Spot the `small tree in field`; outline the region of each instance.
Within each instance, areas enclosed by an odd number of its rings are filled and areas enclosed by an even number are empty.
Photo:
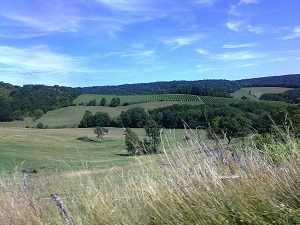
[[[131,130],[130,128],[126,128],[125,133],[125,140],[126,148],[129,154],[132,155],[138,155],[143,153],[144,152],[143,149],[142,142],[139,138],[136,133]]]
[[[104,135],[108,133],[108,129],[104,127],[96,126],[94,130],[94,132],[97,136],[97,139],[98,141],[101,136],[101,139]]]
[[[150,152],[148,153],[157,153],[158,151],[158,146],[160,142],[160,129],[158,125],[154,120],[150,118],[150,119],[147,120],[145,126],[146,135],[150,138],[150,142],[151,144],[149,149],[146,149]]]
[[[103,96],[103,98],[101,100],[99,105],[102,106],[106,106],[107,101],[106,100]]]

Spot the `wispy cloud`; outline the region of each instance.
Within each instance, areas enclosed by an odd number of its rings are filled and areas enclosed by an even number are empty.
[[[240,51],[242,52],[227,53],[221,54],[217,54],[212,56],[211,55],[212,59],[226,61],[244,60],[253,59],[257,59],[266,58],[266,55],[261,53],[255,53],[247,51]]]
[[[264,28],[263,27],[255,26],[248,24],[247,24],[243,21],[229,21],[231,22],[227,22],[226,25],[230,30],[237,32],[246,31],[258,34],[260,34],[264,32]]]
[[[254,4],[260,3],[260,0],[239,0],[241,1],[237,4],[251,4],[256,3]]]
[[[243,48],[254,47],[258,45],[258,43],[245,43],[243,44],[227,44],[223,45],[222,49],[223,48],[231,49],[238,48]]]
[[[300,37],[300,26],[296,26],[298,27],[294,27],[291,34],[281,37],[280,39],[287,40],[291,39],[298,38]]]
[[[237,32],[240,31],[242,23],[244,22],[242,21],[234,21],[236,22],[230,21],[232,22],[227,22],[226,25],[229,29]]]
[[[159,7],[158,1],[134,0],[104,0],[84,1],[79,0],[69,1],[57,0],[49,2],[49,1],[32,0],[31,4],[35,4],[34,10],[29,7],[27,2],[20,0],[15,0],[14,4],[8,3],[4,3],[11,0],[2,0],[4,1],[0,8],[0,18],[1,22],[0,31],[0,36],[4,37],[19,38],[27,38],[45,35],[60,32],[77,33],[85,29],[87,23],[94,24],[94,29],[101,29],[112,36],[116,32],[121,31],[123,27],[129,24],[143,21],[147,21],[165,16],[166,12]]]
[[[196,53],[197,52],[202,55],[208,55],[208,51],[203,49],[196,49]]]
[[[176,49],[181,47],[183,46],[187,46],[192,44],[205,37],[202,35],[193,35],[191,36],[184,36],[176,37],[168,39],[162,40],[163,43],[173,46],[172,49],[172,50],[176,50]]]
[[[51,85],[64,83],[72,76],[79,74],[110,73],[122,73],[122,70],[101,70],[90,68],[87,66],[89,59],[82,57],[75,57],[65,54],[56,53],[51,51],[45,46],[35,46],[27,48],[16,48],[5,46],[0,46],[0,65],[1,63],[0,72],[1,76],[7,76],[12,80],[10,82],[14,84],[29,83],[38,83]]]
[[[233,5],[230,5],[230,11],[227,13],[230,15],[238,16],[242,15],[239,11],[238,13],[238,8],[243,5],[246,4],[256,4],[260,3],[260,0],[240,0],[237,4]]]
[[[196,0],[196,4],[207,6],[211,6],[216,2],[219,0]]]

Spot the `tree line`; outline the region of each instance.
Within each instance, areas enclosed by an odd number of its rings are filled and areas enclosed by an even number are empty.
[[[276,101],[280,101],[295,104],[300,103],[300,88],[293,90],[289,90],[282,93],[265,93],[261,95],[260,100]]]
[[[107,113],[99,112],[93,115],[90,111],[86,111],[80,123],[79,127],[87,127],[104,126],[138,128],[144,128],[150,120],[155,122],[159,128],[185,128],[186,123],[190,128],[197,129],[207,129],[209,137],[213,138],[213,135],[217,134],[219,138],[227,138],[229,143],[234,138],[245,136],[250,133],[271,134],[273,129],[273,124],[286,124],[285,118],[289,115],[289,120],[293,125],[293,129],[300,135],[300,104],[283,106],[266,103],[247,101],[226,105],[202,105],[198,106],[186,105],[174,105],[146,111],[142,108],[136,107],[123,112],[118,116],[112,119]]]

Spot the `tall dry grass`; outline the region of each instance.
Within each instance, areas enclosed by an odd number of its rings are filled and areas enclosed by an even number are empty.
[[[256,148],[255,143],[250,143],[246,145],[237,145],[228,150],[228,146],[217,145],[213,147],[207,147],[197,135],[182,146],[170,137],[163,140],[164,153],[159,155],[142,157],[137,157],[137,163],[126,170],[114,168],[101,174],[91,172],[79,173],[75,176],[33,174],[29,176],[18,172],[1,176],[0,209],[0,224],[65,224],[58,212],[54,203],[50,197],[50,193],[58,192],[61,196],[76,224],[244,224],[300,224],[300,191],[299,140],[289,137],[284,141],[274,141],[272,147],[276,150],[276,154],[283,154],[276,161],[264,151]]]

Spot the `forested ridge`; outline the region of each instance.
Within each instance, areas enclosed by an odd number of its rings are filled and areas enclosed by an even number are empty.
[[[222,97],[229,97],[229,93],[232,93],[238,90],[242,87],[281,87],[300,88],[300,74],[290,75],[274,76],[257,78],[237,80],[236,81],[222,80],[207,80],[187,81],[183,80],[181,81],[159,82],[145,83],[131,84],[127,84],[112,86],[96,86],[79,88],[81,93],[92,94],[113,94],[117,95],[152,94],[189,94],[209,96]]]
[[[290,75],[272,76],[266,77],[254,78],[248,79],[244,79],[235,81],[235,83],[241,86],[242,87],[277,87],[296,88],[300,88],[300,74],[294,74]]]
[[[35,118],[39,118],[42,115],[48,111],[72,105],[74,99],[81,93],[76,89],[68,87],[57,86],[33,85],[25,85],[22,87],[12,85],[6,83],[0,82],[0,122],[6,121],[19,120],[24,116],[30,116]]]
[[[59,86],[33,85],[25,85],[22,87],[2,82],[0,82],[0,121],[6,121],[19,120],[26,116],[37,118],[48,111],[73,105],[73,100],[77,98],[80,94],[86,93],[93,94],[130,95],[168,94],[189,94],[193,95],[231,98],[230,94],[238,90],[242,87],[252,86],[279,87],[287,87],[300,88],[300,74],[289,75],[266,77],[240,80],[238,81],[220,80],[176,81],[129,84],[110,86],[76,87],[77,88]],[[264,94],[261,99],[267,100],[284,101],[290,103],[299,103],[299,89],[295,89],[281,94]]]
[[[145,83],[131,84],[127,84],[112,86],[96,86],[79,88],[80,92],[88,94],[99,94],[132,95],[137,95],[160,94],[184,94],[203,95],[221,97],[229,97],[229,93],[231,93],[241,88],[240,86],[234,82],[226,80],[200,80],[198,81],[181,81],[159,82]]]

